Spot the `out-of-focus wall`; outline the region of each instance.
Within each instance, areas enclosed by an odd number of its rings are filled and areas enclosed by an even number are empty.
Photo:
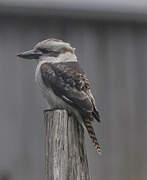
[[[47,16],[52,15],[56,17],[58,16],[83,18],[105,20],[103,19],[110,20],[119,20],[128,21],[132,20],[141,22],[146,21],[147,23],[147,1],[143,0],[138,1],[136,0],[89,0],[73,0],[75,1],[69,0],[70,1],[64,0],[24,0],[0,0],[0,15],[1,13],[12,14],[16,14],[14,15],[20,14],[25,16],[34,15],[41,16],[39,15]]]
[[[24,179],[38,180],[43,177],[44,168],[43,161],[44,144],[43,141],[43,118],[42,111],[45,106],[44,101],[34,81],[34,76],[35,64],[26,61],[24,62],[17,60],[16,55],[19,52],[30,49],[38,41],[51,37],[62,39],[71,43],[76,49],[76,53],[81,65],[85,70],[90,80],[97,105],[101,113],[102,120],[101,124],[94,123],[97,136],[102,146],[103,154],[100,158],[96,153],[86,132],[86,139],[91,180],[147,180],[147,143],[146,139],[147,133],[147,123],[146,119],[147,115],[147,98],[146,94],[147,90],[147,63],[146,59],[147,55],[147,25],[139,23],[128,23],[95,21],[83,19],[63,18],[56,17],[51,16],[47,17],[41,17],[1,15],[0,20],[0,117],[0,174],[11,180],[26,180]]]
[[[110,9],[116,12],[122,11],[126,11],[128,12],[132,10],[143,12],[143,11],[146,12],[145,10],[147,9],[147,2],[144,0],[137,1],[137,0],[98,0],[90,0],[92,1],[86,0],[76,0],[72,1],[60,0],[41,0],[43,1],[35,0],[0,0],[0,3],[3,5],[27,6],[27,7],[31,6],[36,7],[45,7],[47,6],[49,8],[53,7],[58,8],[65,8],[67,7],[72,9],[73,8],[90,9],[94,10],[95,9],[99,10]]]

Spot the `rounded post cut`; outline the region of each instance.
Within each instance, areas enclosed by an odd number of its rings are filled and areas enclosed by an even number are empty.
[[[78,123],[79,122],[72,117],[74,116],[69,116],[66,110],[56,110],[52,111],[48,110],[44,112],[45,126],[45,153],[46,175],[46,180],[90,180],[89,173],[88,165],[87,156],[84,140],[84,130],[82,126]]]

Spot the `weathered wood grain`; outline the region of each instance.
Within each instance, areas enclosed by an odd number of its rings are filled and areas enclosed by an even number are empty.
[[[82,126],[73,117],[69,117],[67,112],[64,110],[57,110],[55,111],[45,111],[44,113],[45,125],[45,138],[46,150],[45,154],[46,174],[46,180],[90,180],[89,175],[87,156],[84,141],[84,131]]]

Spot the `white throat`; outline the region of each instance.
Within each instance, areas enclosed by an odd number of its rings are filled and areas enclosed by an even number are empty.
[[[77,58],[76,55],[70,52],[65,52],[67,53],[62,53],[57,57],[42,56],[40,60],[43,61],[47,61],[52,63],[63,62],[77,62]]]

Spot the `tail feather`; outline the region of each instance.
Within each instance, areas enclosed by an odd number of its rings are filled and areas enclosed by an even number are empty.
[[[97,121],[100,122],[101,122],[99,113],[95,108],[93,112],[92,113],[92,114]]]
[[[94,130],[91,123],[91,120],[87,119],[84,120],[84,125],[85,125],[89,135],[92,140],[94,146],[97,152],[97,153],[101,154],[101,149],[96,137]]]
[[[100,115],[98,111],[94,102],[92,102],[93,106],[93,110],[92,114],[97,121],[100,122],[101,120],[100,119]]]

